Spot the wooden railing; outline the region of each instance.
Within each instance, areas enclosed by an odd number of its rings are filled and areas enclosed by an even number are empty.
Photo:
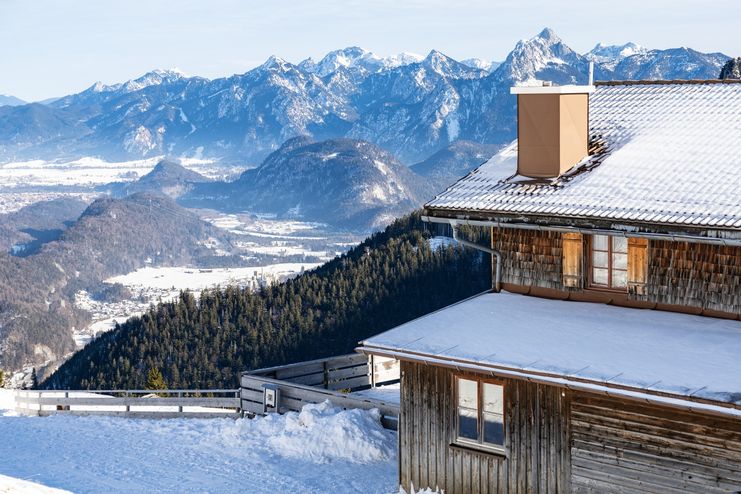
[[[192,418],[235,417],[241,416],[239,390],[196,389],[196,390],[65,390],[15,390],[15,406],[18,414],[46,416],[54,414],[92,415],[108,415],[132,417],[155,418],[187,417]]]
[[[400,405],[372,398],[354,395],[353,392],[398,382],[399,378],[399,364],[397,360],[358,354],[346,355],[282,366],[260,369],[243,373],[241,379],[241,409],[245,412],[258,415],[274,412],[300,411],[306,403],[318,403],[328,400],[336,406],[344,408],[379,409],[385,427],[396,430]],[[266,389],[277,391],[278,395],[276,407],[266,404]]]

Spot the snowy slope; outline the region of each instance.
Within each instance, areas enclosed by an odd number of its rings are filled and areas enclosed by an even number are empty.
[[[255,419],[192,419],[148,420],[105,417],[54,416],[45,418],[32,417],[0,416],[0,459],[0,474],[18,479],[29,479],[44,485],[81,493],[118,492],[185,492],[316,493],[329,492],[352,493],[396,493],[396,434],[382,429],[377,413],[355,410],[342,411],[325,404],[306,406],[302,412]],[[9,407],[9,391],[0,389],[0,406]],[[0,476],[0,494],[4,481]]]

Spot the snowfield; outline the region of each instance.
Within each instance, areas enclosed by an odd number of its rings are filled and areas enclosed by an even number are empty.
[[[93,417],[53,416],[44,418],[15,416],[11,391],[0,389],[0,409],[7,410],[0,417],[0,493],[45,492],[43,486],[79,493],[120,492],[124,493],[159,492],[168,493],[205,492],[222,493],[239,492],[262,493],[399,493],[396,483],[396,434],[382,428],[378,411],[340,410],[327,403],[305,406],[301,412],[253,419],[133,419],[98,416]]]
[[[150,288],[162,290],[173,289],[178,292],[187,289],[197,292],[218,286],[234,285],[258,288],[263,280],[267,282],[279,282],[308,270],[318,267],[322,263],[278,263],[273,265],[232,268],[216,268],[170,267],[146,267],[127,274],[105,279],[106,283],[120,283],[133,289]]]

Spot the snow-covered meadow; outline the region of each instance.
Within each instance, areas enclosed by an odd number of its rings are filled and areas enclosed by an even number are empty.
[[[318,267],[320,263],[313,263],[280,263],[262,266],[227,268],[159,267],[145,267],[124,275],[109,278],[104,282],[110,284],[119,283],[129,288],[133,295],[131,299],[113,302],[106,302],[93,299],[88,292],[82,290],[76,293],[75,306],[92,314],[90,324],[72,332],[78,349],[83,347],[98,335],[114,328],[116,323],[122,323],[131,317],[140,316],[153,304],[175,300],[183,290],[189,290],[197,296],[204,290],[228,285],[254,289],[280,282],[306,271]]]
[[[91,417],[55,416],[40,418],[14,415],[11,391],[0,389],[0,429],[0,493],[42,492],[42,486],[80,493],[125,492],[304,493],[398,493],[396,482],[396,434],[381,428],[379,414],[374,411],[351,410],[343,411],[327,403],[305,406],[302,412],[251,419],[136,419],[100,416]]]

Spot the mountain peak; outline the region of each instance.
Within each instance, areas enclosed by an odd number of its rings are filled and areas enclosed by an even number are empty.
[[[439,73],[445,71],[447,72],[452,65],[458,64],[459,63],[437,50],[432,49],[422,62],[422,64]]]
[[[438,50],[434,49],[432,49],[425,58],[425,60],[445,59],[449,58],[448,57]]]
[[[208,179],[200,174],[184,167],[179,160],[165,158],[159,161],[153,169],[147,174],[142,177],[140,181],[166,178],[171,180],[175,179],[194,182],[199,182],[208,181]]]
[[[275,55],[271,55],[263,64],[258,67],[258,69],[270,70],[271,69],[281,70],[285,70],[289,63],[285,60]]]
[[[341,49],[331,51],[324,56],[319,62],[315,63],[312,71],[321,77],[323,77],[342,68],[347,69],[358,69],[362,71],[376,71],[383,63],[382,59],[373,53],[357,46],[351,46]],[[308,63],[304,66],[311,67]]]
[[[459,61],[464,65],[473,68],[486,71],[487,72],[491,72],[501,64],[498,62],[491,61],[478,58],[469,58]]]
[[[647,49],[635,43],[631,42],[621,45],[608,45],[600,42],[591,50],[583,55],[590,60],[602,64],[609,69],[613,69],[621,61],[626,58],[634,55],[647,53]]]
[[[144,88],[165,83],[170,83],[187,77],[183,72],[178,69],[155,69],[148,72],[136,79],[127,81],[123,86],[124,91],[137,91]]]
[[[554,43],[560,42],[561,40],[551,28],[546,27],[534,38],[538,38]]]

